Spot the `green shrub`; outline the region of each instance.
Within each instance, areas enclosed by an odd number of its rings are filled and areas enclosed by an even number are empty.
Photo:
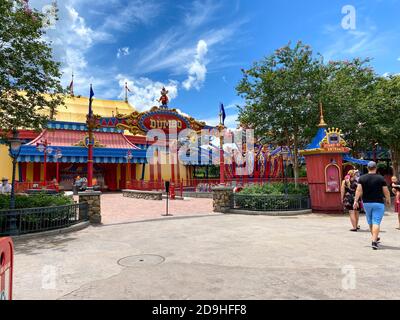
[[[239,194],[252,195],[285,195],[285,183],[268,183],[270,184],[258,185],[253,185],[245,187]],[[309,195],[309,190],[308,185],[304,184],[298,184],[298,187],[296,188],[294,183],[287,183],[287,190],[289,195],[302,195],[306,196]]]
[[[27,195],[16,195],[16,203],[15,205],[16,209],[31,208],[47,207],[69,205],[75,203],[71,198],[61,194],[55,195],[50,195],[43,193],[37,193],[39,194]],[[10,195],[0,195],[0,210],[9,209],[10,201]]]

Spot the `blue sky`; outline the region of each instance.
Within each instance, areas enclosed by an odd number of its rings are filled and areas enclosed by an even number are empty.
[[[349,59],[357,56],[374,58],[372,63],[379,74],[400,73],[400,0],[328,1],[306,0],[299,1],[291,0],[203,0],[199,1],[179,0],[58,0],[59,20],[48,31],[47,37],[52,43],[56,59],[62,63],[63,85],[68,86],[73,71],[75,75],[75,94],[88,95],[89,83],[93,83],[96,98],[113,99],[124,99],[123,88],[126,80],[132,93],[129,98],[130,103],[140,110],[145,110],[156,103],[160,89],[164,84],[170,91],[170,107],[177,108],[194,117],[215,125],[218,118],[219,101],[227,106],[227,125],[235,128],[236,110],[235,105],[243,103],[236,94],[235,88],[241,77],[241,68],[249,68],[251,64],[291,41],[302,40],[327,59]],[[351,5],[355,10],[355,29],[343,29],[342,19],[347,15],[341,12],[345,5]],[[53,0],[31,0],[30,5],[40,10],[47,10]]]

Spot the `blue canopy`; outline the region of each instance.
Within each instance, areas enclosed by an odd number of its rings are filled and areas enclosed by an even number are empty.
[[[311,144],[308,145],[305,150],[309,150],[316,149],[320,148],[320,144],[323,139],[324,139],[326,135],[325,128],[319,128],[317,133],[316,135],[313,139],[311,143]]]
[[[343,160],[347,162],[355,163],[355,164],[367,166],[369,162],[369,161],[366,160],[356,159],[347,154],[343,155]]]

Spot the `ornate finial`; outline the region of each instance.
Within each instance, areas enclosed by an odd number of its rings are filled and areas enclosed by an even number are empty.
[[[327,127],[327,125],[325,121],[324,122],[323,106],[322,102],[320,102],[320,124],[317,126],[321,128]]]

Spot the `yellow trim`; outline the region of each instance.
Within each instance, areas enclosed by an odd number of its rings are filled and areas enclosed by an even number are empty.
[[[121,172],[121,164],[118,164],[117,167],[117,188],[120,189]]]

